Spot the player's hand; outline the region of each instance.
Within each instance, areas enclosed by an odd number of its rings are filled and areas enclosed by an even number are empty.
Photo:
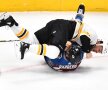
[[[92,53],[90,52],[91,53],[86,53],[86,58],[88,59],[92,58]]]
[[[69,50],[72,45],[72,44],[69,40],[68,42],[67,40],[66,45],[65,51]]]

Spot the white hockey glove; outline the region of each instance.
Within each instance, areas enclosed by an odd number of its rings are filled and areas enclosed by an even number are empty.
[[[108,42],[103,45],[103,49],[102,54],[108,54]]]

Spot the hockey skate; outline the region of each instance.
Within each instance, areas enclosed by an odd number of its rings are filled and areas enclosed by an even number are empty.
[[[85,6],[82,4],[80,4],[78,8],[76,17],[75,18],[76,20],[82,22],[84,17],[85,10]]]
[[[24,56],[27,51],[28,51],[30,44],[29,44],[22,42],[14,42],[15,51],[16,57],[16,58],[21,60],[24,59]]]
[[[18,26],[18,24],[11,15],[9,15],[6,13],[5,13],[1,15],[0,18],[0,27],[5,26],[13,27],[11,26],[15,25]]]

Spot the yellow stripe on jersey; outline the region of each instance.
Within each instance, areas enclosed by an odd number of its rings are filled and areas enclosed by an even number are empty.
[[[82,23],[80,26],[78,33],[78,38],[82,32],[82,29],[84,24]]]
[[[21,37],[18,39],[22,40],[26,38],[28,38],[26,37],[30,34],[29,33],[27,30],[26,33]]]
[[[79,38],[82,32],[82,30],[84,23],[81,23],[80,27],[78,31],[78,33],[76,37],[72,39],[72,41],[76,41],[77,39],[78,38]]]
[[[22,30],[16,34],[17,37],[22,35],[24,33],[25,29],[23,27]]]
[[[43,55],[46,56],[46,44],[43,44]]]
[[[29,34],[29,31],[25,30],[27,29],[22,28],[22,30],[18,33],[15,35],[21,40],[22,40],[26,38]]]
[[[82,34],[80,35],[85,35],[89,36],[92,35],[88,32],[84,31],[80,33]]]
[[[41,51],[42,48],[40,44],[38,46],[38,50],[37,55],[40,55]]]

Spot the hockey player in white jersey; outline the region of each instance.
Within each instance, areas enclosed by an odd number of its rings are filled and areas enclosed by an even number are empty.
[[[85,9],[85,7],[82,3],[77,10],[77,16],[76,14],[75,20],[69,20],[59,19],[53,20],[47,23],[46,26],[39,30],[34,33],[32,33],[27,30],[19,25],[14,19],[11,15],[4,14],[1,18],[0,21],[0,27],[8,25],[19,39],[21,42],[20,53],[21,51],[21,59],[23,59],[26,51],[35,53],[38,55],[42,55],[51,59],[55,59],[59,57],[61,54],[61,52],[65,52],[66,58],[70,59],[70,60],[71,61],[65,63],[67,64],[70,62],[72,65],[73,63],[71,60],[75,55],[73,57],[72,53],[77,54],[79,53],[80,55],[79,51],[81,51],[87,54],[87,58],[89,58],[92,56],[91,51],[93,51],[97,53],[101,53],[102,51],[102,47],[99,43],[98,45],[98,38],[96,33],[89,28],[82,22],[83,20]],[[76,66],[74,69],[78,66],[81,61],[81,60],[77,62],[79,63],[73,62]],[[72,47],[75,41],[75,43],[78,42],[76,43],[78,44],[74,44],[78,46],[79,47],[75,47],[75,51]],[[77,52],[78,50],[78,53],[74,53],[74,51]],[[82,57],[78,59],[82,59]],[[79,48],[80,45],[81,48]],[[63,58],[62,60],[64,60]],[[61,62],[60,64],[62,64]]]

